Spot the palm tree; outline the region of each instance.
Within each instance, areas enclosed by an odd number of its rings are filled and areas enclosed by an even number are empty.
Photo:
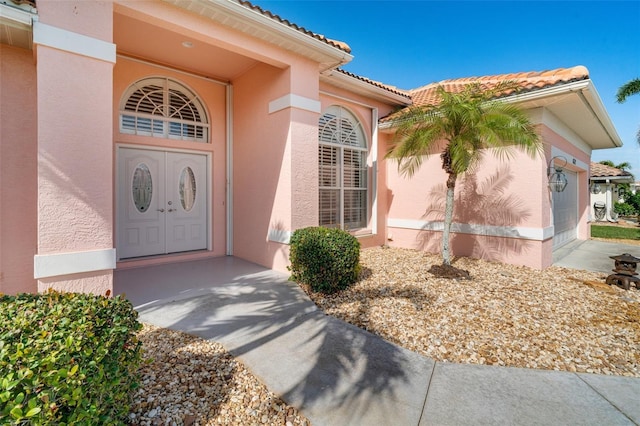
[[[635,179],[634,175],[628,171],[632,168],[630,163],[626,161],[618,164],[614,164],[612,160],[603,160],[598,163],[605,165],[616,168],[628,173],[633,178],[631,179]],[[631,185],[628,183],[617,183],[618,192],[619,196],[625,199],[631,192]]]
[[[510,159],[515,149],[522,150],[532,157],[542,154],[542,145],[533,125],[522,110],[516,105],[498,101],[497,97],[514,88],[513,84],[507,82],[498,85],[493,89],[485,90],[478,84],[467,85],[460,93],[447,92],[441,85],[436,89],[439,100],[438,104],[419,107],[413,107],[399,114],[395,138],[386,156],[397,161],[400,173],[411,177],[419,168],[426,157],[432,154],[439,143],[446,143],[440,154],[443,168],[447,174],[444,226],[442,244],[443,265],[451,265],[450,244],[450,231],[453,215],[455,186],[458,177],[466,172],[472,171],[488,148],[501,159]]]
[[[618,90],[616,97],[618,103],[622,103],[626,101],[627,97],[638,94],[640,94],[640,78],[636,78],[622,85]],[[639,145],[640,143],[640,131],[639,129],[636,135],[636,140]]]
[[[619,169],[623,171],[627,171],[631,169],[632,167],[630,163],[625,161],[616,165],[613,161],[609,160],[603,160],[598,163],[604,165],[605,165]]]
[[[636,78],[624,84],[619,88],[617,92],[616,97],[618,103],[622,103],[626,101],[627,97],[632,96],[630,95],[640,94],[640,78]]]

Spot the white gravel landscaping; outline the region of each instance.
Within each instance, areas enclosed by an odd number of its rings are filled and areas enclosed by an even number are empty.
[[[470,273],[470,280],[440,278],[429,272],[432,266],[441,264],[440,256],[409,250],[377,247],[361,252],[362,278],[349,289],[330,296],[314,293],[302,286],[316,304],[327,313],[378,335],[391,342],[441,362],[495,365],[640,377],[640,290],[627,291],[603,284],[606,274],[552,267],[540,272],[529,268],[464,258],[457,259],[453,265]],[[140,334],[147,361],[142,370],[144,383],[135,396],[131,424],[142,425],[309,425],[308,420],[273,394],[219,344],[182,333],[146,325]]]
[[[390,248],[375,248],[362,251],[363,278],[352,287],[336,295],[327,296],[306,291],[318,306],[329,314],[367,330],[403,347],[442,362],[495,365],[640,377],[640,291],[632,289],[628,291],[603,284],[606,274],[553,267],[541,271],[523,267],[466,258],[457,259],[453,265],[470,273],[471,280],[454,280],[436,277],[429,271],[432,265],[442,264],[440,256],[409,250]]]

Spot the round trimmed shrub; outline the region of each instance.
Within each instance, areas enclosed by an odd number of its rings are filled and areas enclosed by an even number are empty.
[[[360,256],[360,243],[356,238],[347,232],[336,228],[308,227],[294,231],[290,243],[291,280],[309,285],[313,291],[330,294],[348,287],[357,280],[360,270],[359,260]]]

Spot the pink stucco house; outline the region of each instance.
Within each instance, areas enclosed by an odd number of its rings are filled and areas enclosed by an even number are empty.
[[[435,85],[404,91],[344,71],[339,68],[353,59],[348,45],[311,32],[242,0],[83,1],[7,0],[0,5],[0,293],[43,291],[48,288],[103,293],[113,287],[114,269],[230,255],[283,271],[288,261],[288,240],[293,230],[311,225],[340,226],[356,234],[365,248],[384,244],[438,251],[444,177],[437,155],[425,162],[419,174],[410,180],[398,176],[395,164],[383,160],[394,129],[387,116],[398,109],[428,101]],[[592,150],[622,145],[584,66],[538,73],[512,74],[479,78],[485,83],[506,78],[520,81],[523,91],[505,100],[526,106],[545,141],[545,157],[533,160],[523,156],[503,165],[488,155],[480,171],[461,184],[454,227],[453,254],[474,256],[542,268],[550,265],[554,248],[572,239],[588,237],[589,163]],[[564,165],[569,184],[563,193],[550,193],[546,180],[549,162]],[[442,81],[453,90],[473,79]]]

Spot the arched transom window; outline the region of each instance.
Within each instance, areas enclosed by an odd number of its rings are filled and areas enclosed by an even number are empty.
[[[361,125],[354,115],[344,108],[337,106],[331,106],[321,116],[319,122],[319,225],[329,227],[339,227],[343,229],[350,230],[365,228],[367,224],[368,178],[367,159],[367,146],[364,133]]]
[[[209,126],[208,119],[202,103],[196,94],[177,81],[167,78],[154,77],[141,80],[131,85],[124,94],[120,107],[120,131],[123,133],[199,142],[208,142]]]

